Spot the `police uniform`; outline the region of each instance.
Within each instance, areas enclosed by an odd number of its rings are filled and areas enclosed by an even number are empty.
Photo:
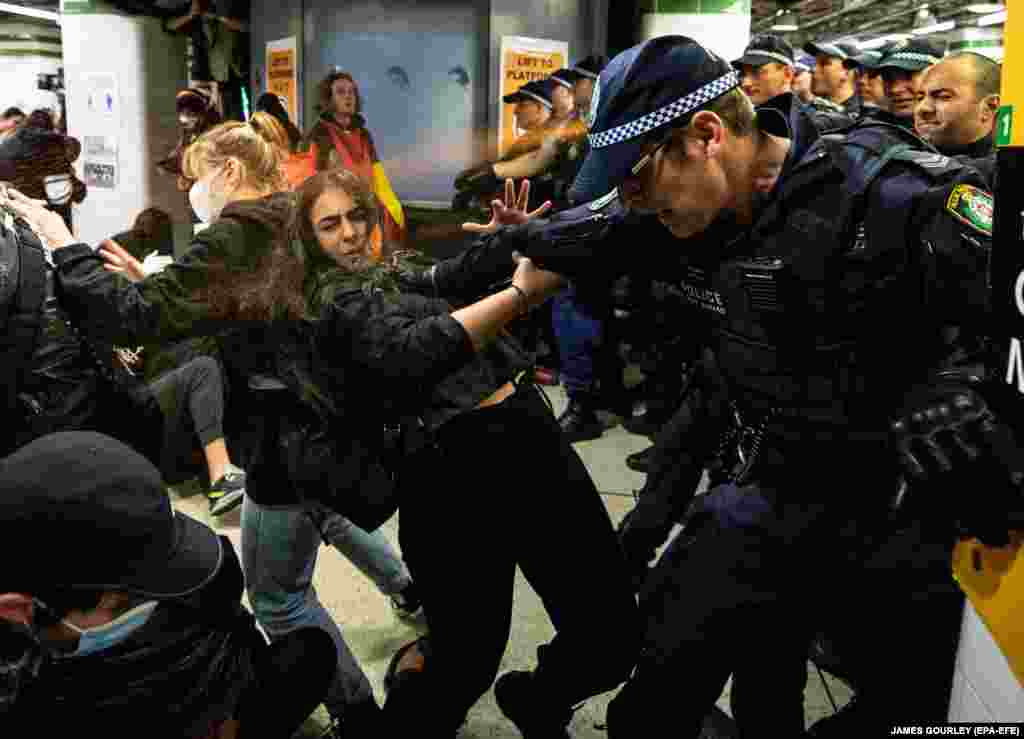
[[[731,675],[734,716],[745,727],[770,725],[784,736],[803,732],[804,659],[815,626],[828,616],[825,604],[842,596],[842,582],[859,575],[860,558],[875,536],[888,533],[890,506],[899,489],[900,471],[889,428],[912,388],[937,386],[934,373],[958,371],[965,356],[973,358],[986,317],[991,198],[976,170],[936,153],[903,129],[867,122],[841,134],[822,136],[779,181],[774,198],[739,237],[691,260],[691,285],[745,442],[742,464],[695,509],[685,536],[676,539],[653,570],[641,599],[649,627],[637,672],[608,708],[609,737],[635,736],[638,725],[673,726],[674,736],[694,736]],[[621,54],[601,75],[598,110],[590,136],[592,151],[574,188],[583,199],[620,182],[640,156],[644,135],[682,118],[737,86],[729,65],[687,38],[663,36]],[[572,228],[532,226],[535,246],[517,246],[540,266],[585,274],[589,268],[629,270],[639,257],[620,253],[622,243],[642,243],[658,253],[668,242],[646,242],[626,217],[614,219],[597,215]],[[722,414],[703,419],[703,437],[716,438],[730,429],[731,419]],[[713,445],[692,464],[706,464]]]

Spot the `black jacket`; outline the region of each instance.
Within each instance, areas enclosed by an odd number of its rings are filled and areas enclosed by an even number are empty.
[[[216,315],[203,295],[213,269],[226,268],[243,273],[289,235],[291,195],[276,195],[258,202],[230,205],[217,223],[199,234],[187,255],[161,272],[135,284],[103,269],[102,261],[85,245],[70,246],[55,253],[59,276],[69,310],[82,317],[86,330],[128,346],[154,340],[169,341],[194,335],[219,334],[223,359],[233,380],[245,387],[262,374],[280,379],[289,392],[253,391],[259,395],[246,405],[249,425],[256,428],[256,458],[246,466],[249,476],[247,491],[258,503],[282,503],[307,497],[321,499],[365,529],[372,530],[393,514],[396,501],[390,498],[386,453],[393,440],[385,425],[425,412],[424,404],[434,387],[478,358],[464,328],[449,315],[450,306],[439,299],[416,296],[392,296],[359,288],[339,289],[320,315],[299,319],[243,322]],[[475,384],[473,392],[493,392]]]

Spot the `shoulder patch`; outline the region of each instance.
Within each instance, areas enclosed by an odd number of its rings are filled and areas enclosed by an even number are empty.
[[[971,185],[959,184],[953,188],[946,202],[946,209],[959,221],[988,236],[992,234],[993,210],[993,199],[992,195],[977,187]]]
[[[591,202],[588,207],[594,212],[601,210],[618,197],[618,192],[617,188],[607,194]]]

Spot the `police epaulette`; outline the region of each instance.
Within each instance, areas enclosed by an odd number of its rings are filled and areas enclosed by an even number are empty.
[[[913,164],[922,169],[931,176],[937,178],[942,175],[965,168],[963,163],[936,152],[911,150],[903,150],[893,156],[892,159]]]

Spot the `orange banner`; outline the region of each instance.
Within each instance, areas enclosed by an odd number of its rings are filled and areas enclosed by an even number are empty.
[[[266,61],[266,72],[267,91],[281,98],[292,122],[299,126],[298,93],[298,82],[297,75],[298,71],[297,50],[294,37],[280,41],[268,43]]]
[[[568,55],[568,43],[559,41],[523,38],[519,37],[504,37],[502,41],[501,60],[501,98],[514,92],[528,82],[547,78],[551,73],[567,65]],[[514,105],[502,103],[501,127],[499,133],[499,155],[503,155],[511,143],[523,133],[516,125],[514,114]]]

